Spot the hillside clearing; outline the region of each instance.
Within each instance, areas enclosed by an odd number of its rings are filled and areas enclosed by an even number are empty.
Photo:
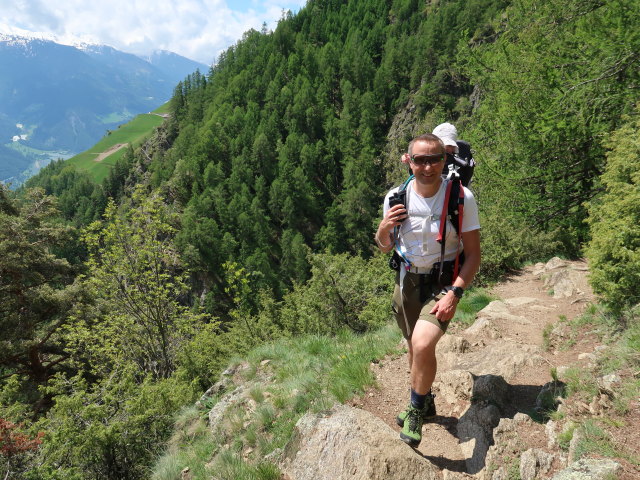
[[[128,143],[120,143],[111,147],[107,150],[101,153],[97,154],[97,156],[94,160],[95,162],[99,162],[128,145]]]

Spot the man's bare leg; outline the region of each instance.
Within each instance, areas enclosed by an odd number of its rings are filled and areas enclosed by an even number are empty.
[[[409,357],[411,361],[411,387],[417,394],[424,395],[429,393],[437,372],[437,361],[435,352],[437,343],[443,335],[443,331],[437,326],[432,323],[422,320],[418,320],[413,331],[410,343],[409,352]]]

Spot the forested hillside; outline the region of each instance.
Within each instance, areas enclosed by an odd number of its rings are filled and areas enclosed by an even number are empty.
[[[591,240],[591,229],[614,212],[619,184],[631,184],[637,198],[639,63],[640,2],[587,0],[446,0],[427,2],[412,0],[310,1],[297,15],[285,15],[274,32],[247,31],[206,75],[193,74],[177,85],[171,103],[171,116],[146,144],[125,154],[101,185],[63,161],[48,166],[15,195],[3,191],[0,200],[0,286],[3,297],[0,414],[5,420],[3,451],[9,470],[26,478],[143,478],[169,435],[174,413],[206,389],[231,357],[270,340],[309,333],[331,335],[344,329],[361,333],[386,323],[391,275],[383,257],[374,255],[373,237],[385,191],[405,175],[398,159],[411,137],[450,120],[473,146],[478,163],[473,186],[481,210],[483,261],[480,283],[527,262],[554,254],[580,255]],[[595,286],[608,302],[619,307],[637,303],[638,286],[629,297],[611,286],[626,275],[620,261],[637,261],[637,230],[600,230],[592,234],[604,245],[619,245],[621,249],[592,248],[594,261],[609,273]],[[630,205],[616,215],[637,219],[637,206]],[[618,167],[602,179],[610,158]]]

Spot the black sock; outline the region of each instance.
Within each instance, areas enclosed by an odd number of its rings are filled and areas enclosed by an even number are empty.
[[[423,395],[416,393],[412,388],[411,390],[411,405],[413,408],[422,409],[424,408],[427,394],[421,394]]]

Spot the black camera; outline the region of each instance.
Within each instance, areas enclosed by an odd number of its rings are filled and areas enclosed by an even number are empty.
[[[397,192],[393,194],[389,197],[389,208],[392,208],[394,206],[399,204],[405,206],[406,194],[406,190],[402,190],[401,192]]]

